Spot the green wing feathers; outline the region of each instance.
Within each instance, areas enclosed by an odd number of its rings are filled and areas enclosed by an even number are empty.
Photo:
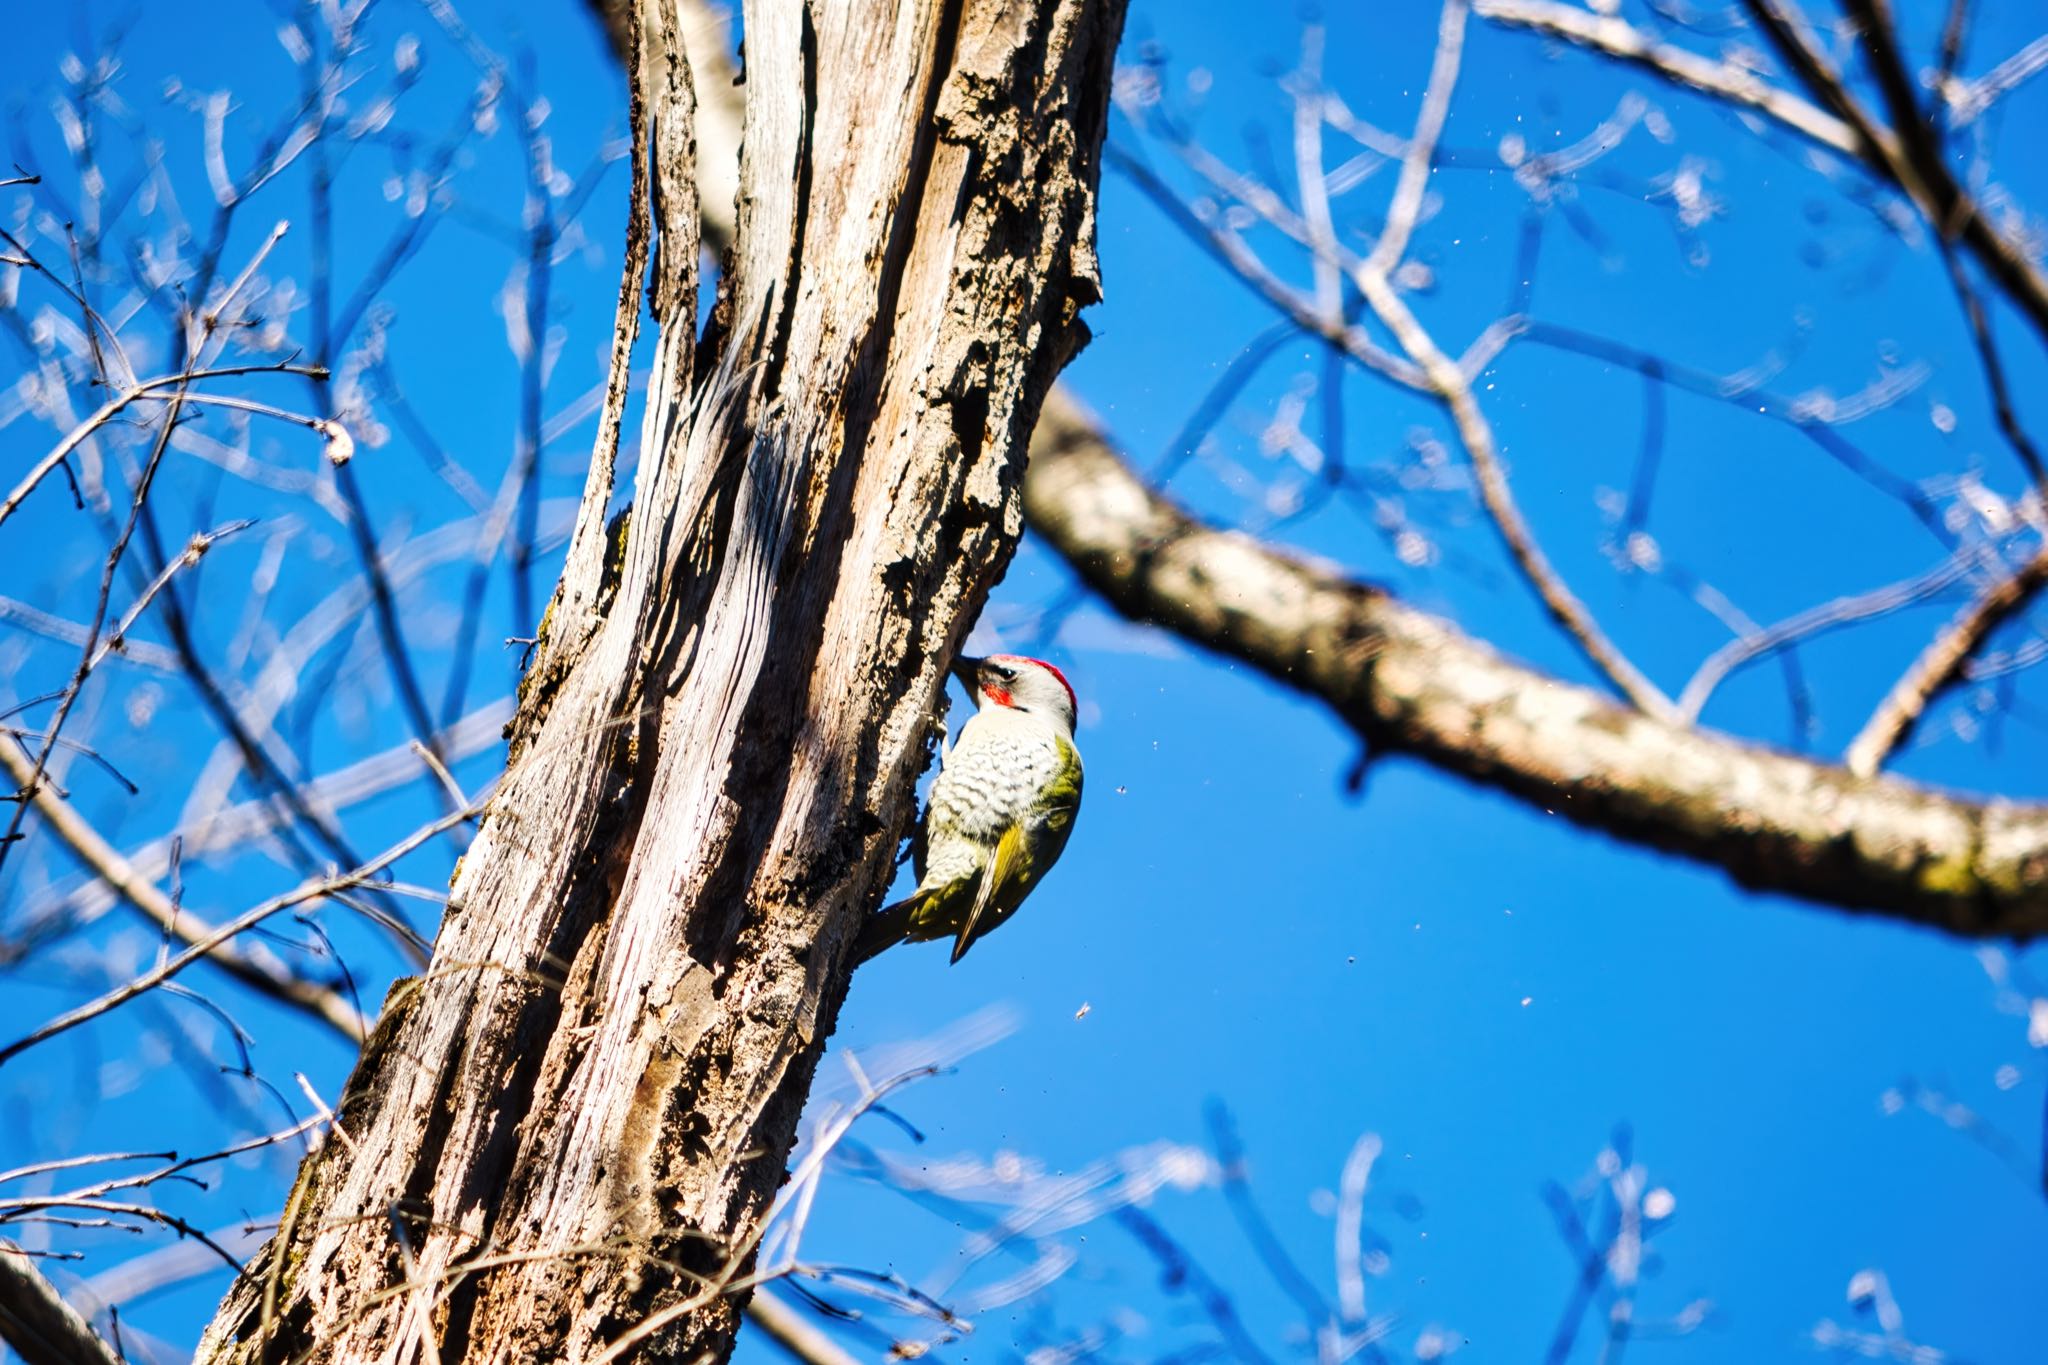
[[[1023,883],[1028,883],[1030,873],[1029,860],[1025,852],[1025,839],[1020,828],[1013,825],[1000,836],[995,852],[983,869],[972,907],[959,925],[950,961],[957,963],[977,936],[977,929],[999,896],[1011,907],[1022,900]],[[1002,895],[1015,888],[1017,895]]]
[[[1073,744],[1061,737],[1058,747],[1062,763],[1061,769],[1047,786],[1039,803],[1039,810],[1047,833],[1053,837],[1043,855],[1043,862],[1048,867],[1059,855],[1069,834],[1080,803],[1083,783],[1083,769],[1078,752]]]

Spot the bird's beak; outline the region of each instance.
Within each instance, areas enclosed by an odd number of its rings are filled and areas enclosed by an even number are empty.
[[[984,659],[980,657],[958,656],[951,666],[952,675],[959,680],[971,696],[975,695],[979,688],[979,672]]]

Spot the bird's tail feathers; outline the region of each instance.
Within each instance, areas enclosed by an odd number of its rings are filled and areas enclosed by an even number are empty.
[[[864,925],[854,951],[854,965],[861,965],[905,938],[909,931],[916,912],[931,892],[921,889],[871,915]]]

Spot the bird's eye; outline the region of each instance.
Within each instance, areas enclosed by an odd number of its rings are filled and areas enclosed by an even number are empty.
[[[1006,666],[999,665],[994,668],[997,675],[1005,680],[1013,680],[1016,676],[1016,669]]]

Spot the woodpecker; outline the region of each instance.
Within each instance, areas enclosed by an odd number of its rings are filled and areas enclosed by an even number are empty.
[[[1075,697],[1063,674],[1051,664],[1016,654],[957,659],[952,671],[975,696],[979,706],[941,762],[915,849],[916,891],[870,918],[859,941],[857,961],[864,961],[897,942],[952,937],[955,964],[974,942],[1009,918],[1061,854],[1071,832],[1081,799],[1083,768],[1073,737]]]

